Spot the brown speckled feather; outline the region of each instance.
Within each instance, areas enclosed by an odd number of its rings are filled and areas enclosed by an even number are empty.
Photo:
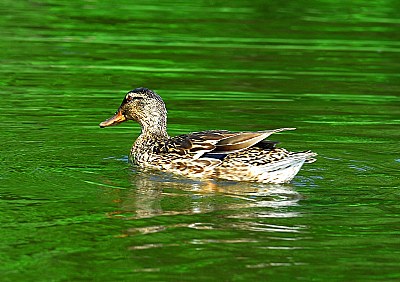
[[[197,159],[207,153],[208,155],[217,154],[229,154],[241,151],[255,145],[274,133],[289,130],[293,130],[296,128],[283,128],[279,129],[253,132],[232,132],[225,130],[213,130],[198,132],[174,137],[169,140],[169,146],[176,149],[180,152],[184,152],[188,154],[193,154],[195,159]]]

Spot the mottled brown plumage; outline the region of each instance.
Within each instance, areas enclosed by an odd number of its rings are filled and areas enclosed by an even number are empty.
[[[130,161],[144,168],[162,170],[190,177],[217,178],[239,181],[251,181],[269,183],[283,183],[291,181],[305,162],[312,162],[316,154],[310,151],[298,152],[290,152],[282,148],[276,148],[277,142],[265,140],[270,134],[288,130],[294,130],[294,128],[288,128],[251,132],[232,132],[225,130],[211,130],[191,133],[170,138],[167,133],[167,112],[163,100],[154,92],[146,88],[137,88],[127,93],[122,103],[114,116],[101,123],[100,127],[115,125],[128,120],[136,120],[141,126],[142,132],[133,145],[129,157]]]

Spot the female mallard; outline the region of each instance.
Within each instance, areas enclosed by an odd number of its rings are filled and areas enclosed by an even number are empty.
[[[312,162],[316,154],[310,151],[298,152],[290,152],[285,149],[275,147],[278,142],[263,140],[274,133],[288,130],[292,130],[296,128],[284,128],[252,132],[232,132],[225,130],[211,130],[191,133],[174,137],[169,137],[166,130],[167,124],[167,113],[165,105],[161,97],[151,90],[144,88],[137,88],[127,93],[123,101],[114,116],[99,124],[101,128],[117,124],[129,120],[136,120],[141,126],[141,133],[133,145],[129,157],[130,161],[141,167],[171,172],[190,177],[215,178],[238,181],[250,181],[268,183],[285,183],[291,181],[305,162]]]

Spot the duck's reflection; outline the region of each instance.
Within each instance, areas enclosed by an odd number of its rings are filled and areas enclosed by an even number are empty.
[[[167,215],[185,215],[229,211],[224,217],[236,218],[295,217],[299,214],[288,208],[297,205],[302,196],[289,185],[269,185],[256,183],[217,181],[200,181],[179,178],[163,173],[135,172],[131,176],[131,188],[125,193],[119,193],[119,210],[109,216],[116,215],[125,219],[136,219]]]

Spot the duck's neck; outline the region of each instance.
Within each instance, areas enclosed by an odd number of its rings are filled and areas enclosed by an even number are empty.
[[[156,126],[144,126],[142,125],[141,133],[138,139],[146,140],[151,141],[158,142],[167,140],[169,137],[167,133],[167,131],[166,124],[159,124]]]
[[[155,141],[159,140],[168,139],[167,128],[167,114],[162,111],[158,112],[154,112],[149,116],[145,119],[140,120],[139,122],[141,126],[141,136],[146,139],[152,139]]]
[[[140,121],[141,129],[141,135],[137,138],[131,151],[131,156],[136,163],[140,163],[147,160],[157,149],[169,139],[167,132],[167,119],[165,114],[160,116],[154,116],[150,119],[144,121]]]

